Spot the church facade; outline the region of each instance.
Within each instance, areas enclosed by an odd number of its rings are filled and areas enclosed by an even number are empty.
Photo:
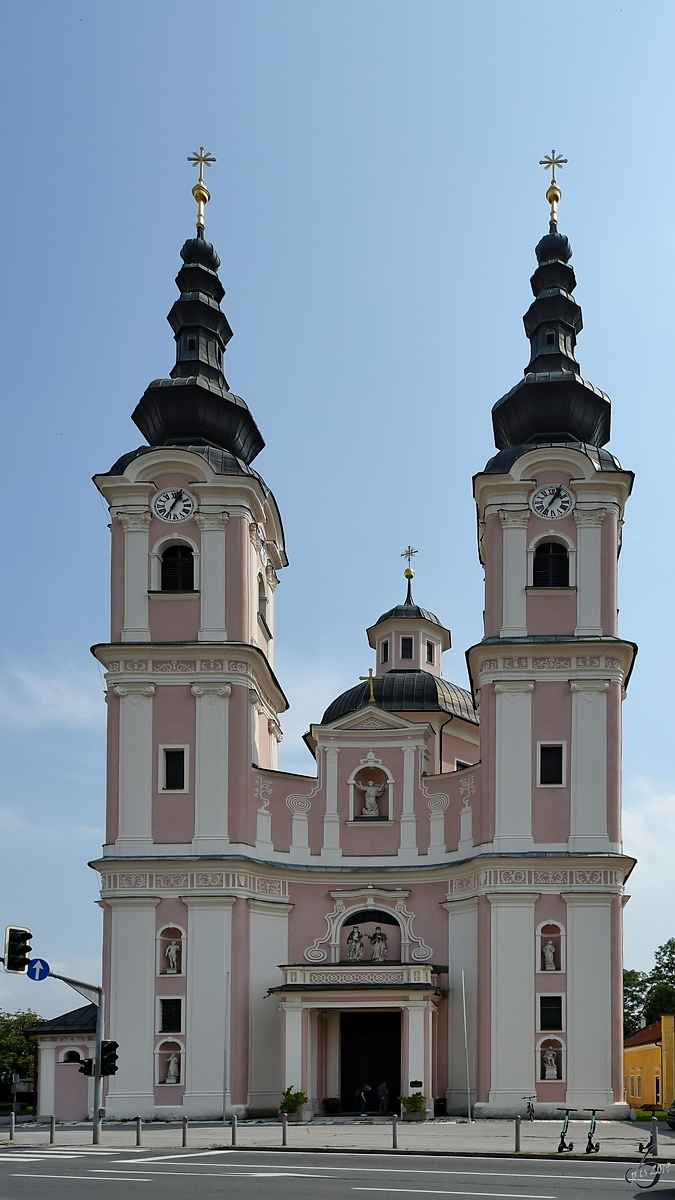
[[[108,684],[107,834],[100,859],[108,1036],[119,1042],[119,1072],[108,1081],[107,1116],[203,1116],[275,1110],[287,1087],[307,1093],[306,1115],[319,1114],[327,1096],[354,1112],[356,1091],[386,1082],[391,1098],[421,1090],[429,1111],[466,1112],[468,1086],[477,1115],[514,1114],[533,1095],[539,1111],[598,1106],[608,1116],[625,1115],[622,1051],[622,912],[624,882],[633,864],[621,843],[621,707],[636,651],[617,630],[617,567],[624,507],[633,480],[608,450],[610,399],[580,376],[573,350],[581,324],[569,241],[557,231],[556,212],[539,246],[525,328],[533,351],[523,377],[492,409],[497,452],[474,478],[481,562],[485,569],[485,637],[468,651],[470,692],[442,678],[441,663],[451,635],[437,616],[415,603],[409,569],[405,597],[366,629],[375,671],[330,704],[306,735],[317,773],[305,777],[278,770],[278,749],[286,698],[274,671],[276,588],[287,557],[275,496],[251,464],[264,443],[246,403],[229,390],[222,362],[231,331],[223,311],[218,255],[204,237],[202,203],[196,237],[185,242],[171,314],[178,356],[170,377],[151,382],[132,416],[148,442],[94,479],[111,512],[112,610],[110,640],[93,647]]]

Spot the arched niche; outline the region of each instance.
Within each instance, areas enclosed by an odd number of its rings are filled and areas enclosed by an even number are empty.
[[[172,977],[185,975],[185,961],[186,939],[185,932],[181,927],[172,924],[162,927],[157,933],[157,975]]]
[[[557,921],[550,920],[541,923],[538,927],[536,933],[536,971],[545,974],[565,972],[565,928]]]
[[[546,1036],[537,1043],[537,1076],[539,1082],[549,1082],[564,1081],[566,1077],[566,1050],[565,1043],[558,1037]]]
[[[374,946],[369,939],[375,935],[378,927],[387,940],[385,962],[401,962],[402,925],[394,913],[388,909],[365,908],[352,913],[344,919],[340,929],[340,962],[350,962],[348,939],[354,930],[358,930],[362,937],[362,959],[356,961],[371,962]]]
[[[60,1064],[73,1065],[80,1065],[86,1055],[80,1052],[80,1050],[71,1048],[65,1048],[60,1051],[58,1060]]]
[[[171,1038],[161,1041],[155,1048],[155,1081],[157,1085],[180,1086],[184,1081],[184,1044],[178,1039]]]
[[[362,821],[367,824],[379,820],[393,820],[393,799],[394,777],[381,760],[375,757],[372,750],[367,755],[352,772],[348,780],[349,794],[349,806],[348,817],[349,821]],[[363,790],[371,781],[378,789],[382,789],[376,800],[380,814],[379,818],[364,815],[366,796]]]

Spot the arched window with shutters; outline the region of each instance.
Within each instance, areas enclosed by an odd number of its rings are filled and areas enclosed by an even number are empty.
[[[565,588],[570,586],[569,558],[567,548],[559,542],[553,541],[545,541],[538,544],[534,552],[533,571],[533,586],[540,588]]]
[[[164,550],[161,557],[161,590],[173,592],[194,591],[194,557],[192,548],[187,545],[177,545],[171,545]]]

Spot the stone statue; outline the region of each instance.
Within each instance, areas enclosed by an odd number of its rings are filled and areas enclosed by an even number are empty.
[[[355,786],[365,794],[365,800],[362,812],[360,817],[380,817],[380,811],[377,802],[377,798],[385,791],[385,784],[375,785],[373,781],[369,780],[367,786],[356,781]]]
[[[363,945],[364,947],[363,937],[358,927],[354,926],[351,931],[347,939],[348,957],[350,961],[361,961],[363,958]]]
[[[550,940],[543,946],[543,952],[545,963],[545,970],[550,971],[556,971],[555,958],[555,947],[552,941]]]
[[[379,924],[372,935],[368,935],[372,947],[371,962],[385,962],[387,955],[387,937],[382,931]]]
[[[557,1060],[555,1050],[550,1047],[544,1051],[543,1057],[543,1061],[545,1069],[545,1080],[557,1080],[558,1076],[557,1065]]]
[[[179,962],[180,948],[180,944],[174,940],[173,940],[166,949],[165,954],[168,960],[169,965],[166,972],[168,974],[173,974],[178,973],[179,969],[178,960]]]
[[[168,1062],[167,1073],[165,1083],[170,1084],[179,1084],[179,1060],[178,1056],[175,1052],[170,1055]]]

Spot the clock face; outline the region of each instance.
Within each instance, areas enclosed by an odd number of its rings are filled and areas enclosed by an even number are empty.
[[[196,502],[190,493],[184,489],[172,488],[159,492],[154,498],[152,506],[155,514],[161,520],[172,523],[184,521],[191,517],[196,508]]]
[[[530,500],[530,506],[534,514],[545,519],[559,519],[570,513],[575,504],[575,498],[569,489],[562,485],[551,484],[540,487],[534,492]]]

